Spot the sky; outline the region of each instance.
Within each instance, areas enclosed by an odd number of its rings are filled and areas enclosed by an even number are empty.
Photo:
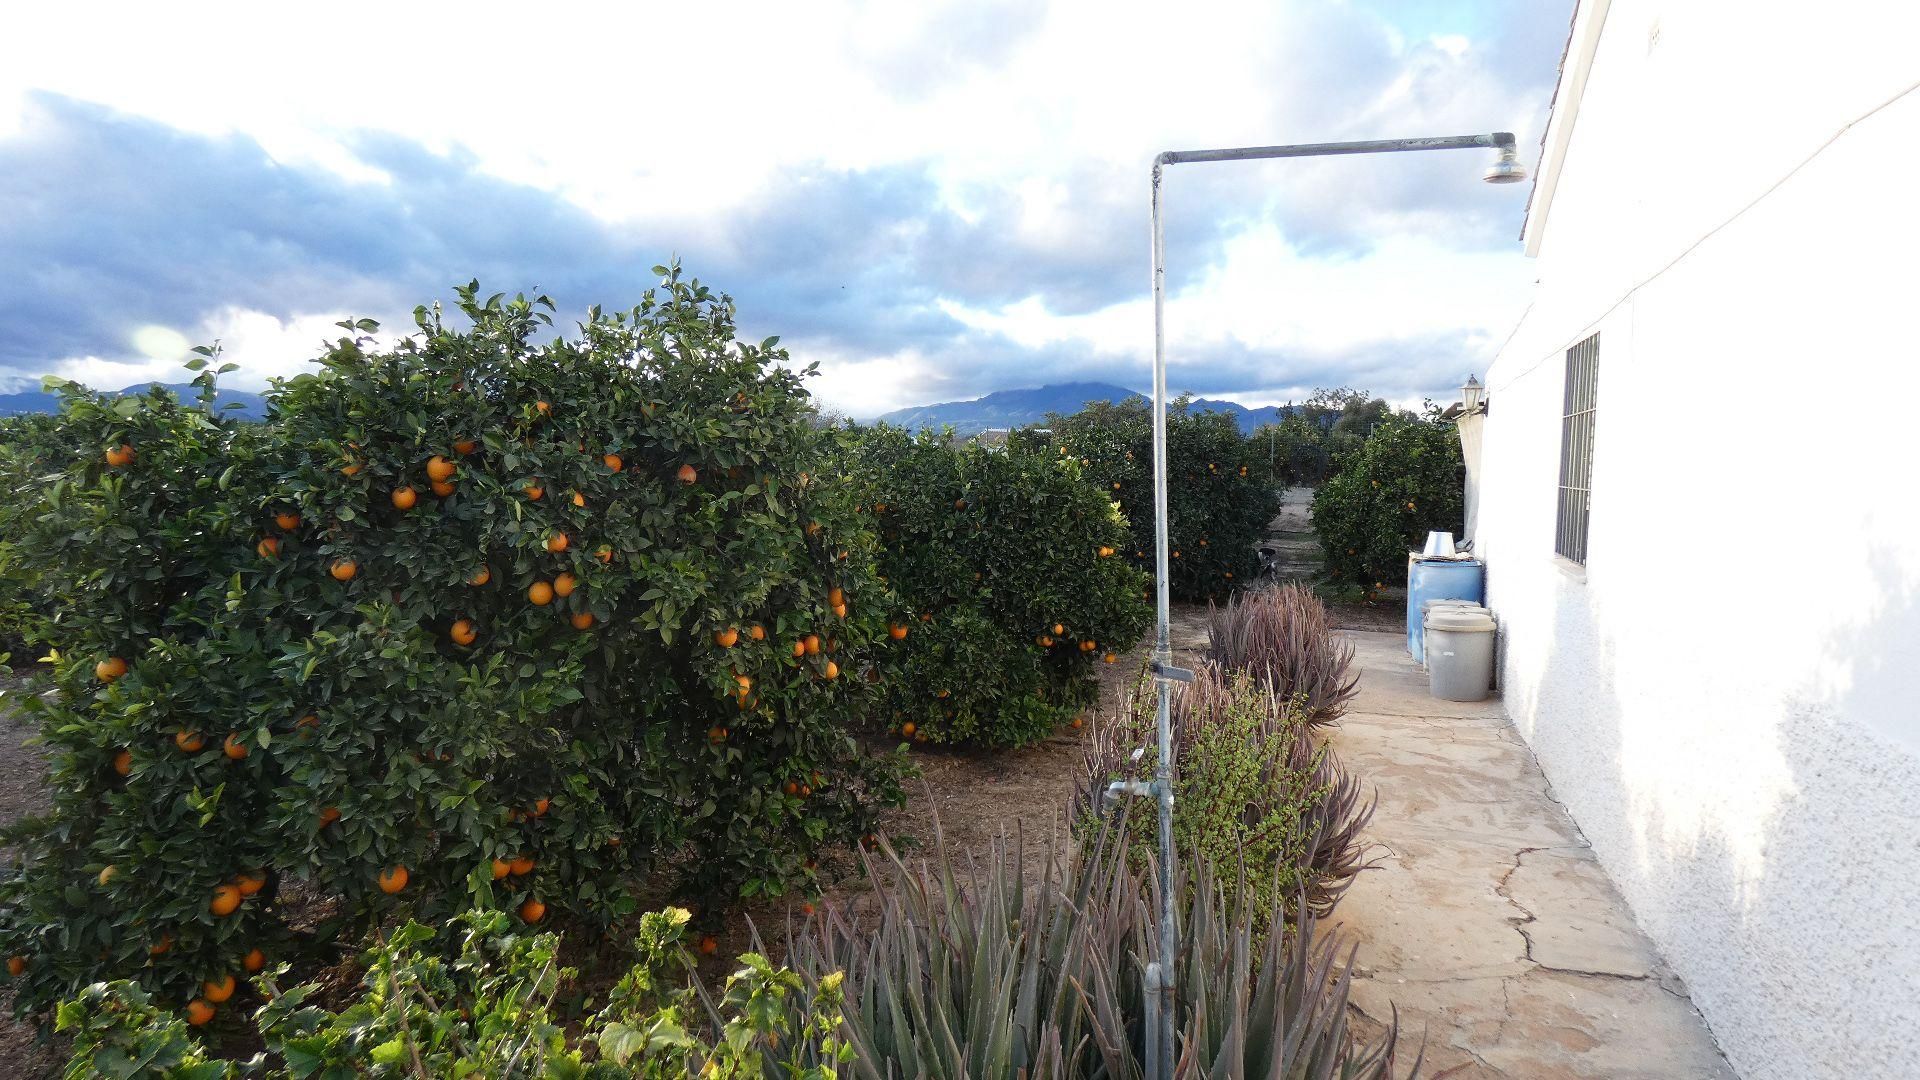
[[[786,3],[444,5],[343,2],[329,5],[36,3],[11,14],[0,44],[0,390],[26,389],[50,372],[108,389],[151,379],[179,381],[188,347],[219,340],[246,390],[301,370],[349,314],[410,330],[410,311],[477,277],[486,291],[547,293],[564,315],[632,306],[668,257],[737,301],[744,338],[780,335],[797,365],[820,362],[812,388],[825,406],[852,416],[1074,379],[1147,387],[1151,361],[1147,202],[1149,162],[1164,149],[1513,131],[1532,169],[1573,0],[1258,0],[1147,5],[1114,0],[820,0]],[[1529,186],[1480,184],[1488,152],[1453,152],[1171,167],[1166,182],[1170,385],[1256,405],[1304,398],[1314,387],[1350,385],[1400,401],[1442,397],[1489,361],[1524,309],[1534,273],[1517,240]]]

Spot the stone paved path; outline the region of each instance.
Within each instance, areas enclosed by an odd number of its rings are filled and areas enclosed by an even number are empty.
[[[1379,802],[1369,830],[1378,867],[1361,875],[1330,920],[1361,941],[1352,1001],[1367,1020],[1385,1023],[1398,1010],[1399,1023],[1416,1046],[1425,1033],[1426,1078],[1527,1080],[1734,1077],[1683,987],[1646,939],[1497,701],[1463,704],[1432,699],[1399,634],[1343,632],[1355,644],[1362,677],[1359,698],[1330,741],[1349,768],[1377,789]]]

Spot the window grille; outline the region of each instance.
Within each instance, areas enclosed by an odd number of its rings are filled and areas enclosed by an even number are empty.
[[[1555,547],[1556,553],[1574,563],[1584,566],[1587,562],[1597,389],[1598,333],[1567,349]]]

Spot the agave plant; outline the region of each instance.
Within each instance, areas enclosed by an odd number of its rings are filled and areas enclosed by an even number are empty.
[[[1246,672],[1230,673],[1206,662],[1173,698],[1170,716],[1174,748],[1174,837],[1179,848],[1210,855],[1218,865],[1246,862],[1260,901],[1301,899],[1313,914],[1324,916],[1367,862],[1361,834],[1375,807],[1328,747],[1317,740],[1302,708]],[[1111,781],[1149,778],[1155,759],[1156,696],[1151,681],[1142,680],[1119,715],[1095,721],[1076,780],[1070,818],[1082,836],[1101,828],[1102,796]],[[1130,857],[1138,869],[1154,852],[1154,808],[1149,800],[1134,800],[1127,809],[1131,825]]]
[[[1295,584],[1242,592],[1229,599],[1224,607],[1209,607],[1210,659],[1230,671],[1249,671],[1282,698],[1299,704],[1309,722],[1316,727],[1332,724],[1344,714],[1358,690],[1359,675],[1351,670],[1354,646],[1333,636],[1324,604],[1307,589]]]
[[[1103,1078],[1133,1080],[1144,1075],[1145,965],[1158,957],[1154,876],[1134,869],[1125,856],[1124,824],[1104,830],[1079,847],[1048,843],[1030,881],[1024,836],[997,841],[983,859],[958,869],[935,819],[935,858],[909,867],[884,842],[866,864],[877,885],[876,910],[861,918],[853,909],[830,903],[794,940],[788,961],[810,981],[844,971],[845,1039],[854,1056],[846,1071],[856,1077]],[[1239,874],[1231,887],[1217,881],[1211,862],[1201,857],[1175,875],[1175,888],[1191,898],[1184,913],[1176,984],[1177,1076],[1366,1080],[1392,1077],[1398,1025],[1367,1043],[1349,1031],[1347,1005],[1354,951],[1304,913],[1292,922],[1285,904],[1258,905]],[[799,1050],[791,1065],[812,1065]]]

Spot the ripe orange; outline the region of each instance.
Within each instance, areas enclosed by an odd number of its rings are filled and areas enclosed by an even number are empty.
[[[464,439],[455,442],[452,447],[456,452],[462,455],[468,455],[474,452],[477,447],[477,441],[469,439]]]
[[[456,469],[454,463],[439,455],[435,455],[427,461],[426,472],[431,481],[442,482],[449,480],[455,475]]]
[[[817,634],[808,634],[802,639],[805,655],[818,655],[820,651],[821,641]]]
[[[259,541],[256,547],[256,552],[262,559],[270,559],[278,556],[280,547],[279,540],[274,537],[266,537]]]
[[[610,471],[616,473],[622,471],[623,467],[623,460],[619,455],[610,453],[603,456],[602,460],[605,467]]]
[[[902,640],[907,636],[909,628],[905,625],[896,623],[889,626],[889,636],[894,640]]]
[[[231,974],[224,974],[218,978],[208,980],[203,983],[203,991],[205,999],[214,1003],[222,1003],[226,1001],[233,995],[237,986],[236,981]]]
[[[451,496],[456,492],[456,487],[452,482],[434,481],[430,486],[435,496],[443,499]]]
[[[537,400],[534,404],[535,410],[542,415],[550,415],[552,407],[548,401],[542,400]]]
[[[563,532],[557,532],[549,537],[545,543],[546,551],[557,554],[566,551],[570,542],[568,536]]]
[[[823,676],[827,679],[831,680],[837,678],[840,672],[836,663],[832,661],[828,661],[823,671]]]
[[[322,809],[319,815],[319,823],[322,828],[329,826],[340,819],[341,813],[337,807],[330,806]]]
[[[713,640],[717,646],[724,649],[733,647],[737,642],[739,634],[736,628],[730,627],[717,632],[713,635]]]
[[[511,871],[511,866],[510,862],[494,857],[490,862],[491,875],[494,880],[499,880],[508,876]]]
[[[830,589],[828,595],[828,603],[829,607],[837,607],[845,604],[845,594],[842,588],[837,586]]]
[[[808,654],[803,640],[795,640],[793,647],[793,656],[796,658],[801,658]]]
[[[125,675],[128,669],[127,661],[118,657],[109,657],[97,663],[95,669],[96,678],[104,682],[111,682]]]
[[[1106,652],[1103,657],[1104,662],[1110,664],[1116,662],[1117,657],[1115,653],[1111,652]]]
[[[132,462],[138,456],[129,444],[123,443],[116,447],[108,449],[105,453],[106,464],[111,467],[122,467]]]
[[[968,506],[966,499],[956,499],[953,505],[955,510],[964,510]]]
[[[264,954],[259,948],[253,948],[243,957],[242,964],[244,969],[250,973],[256,973],[262,969],[266,961]]]
[[[553,582],[554,592],[556,596],[564,598],[572,595],[578,585],[578,579],[571,572],[562,572],[556,576]]]
[[[848,608],[845,603],[834,605],[831,609],[832,613],[835,617],[843,620],[847,618],[848,614]]]
[[[752,640],[759,641],[766,639],[766,631],[763,625],[755,624],[749,628],[748,635]]]
[[[1099,557],[1104,558],[1112,556],[1116,550],[1110,546],[1103,545],[1098,550]]]
[[[587,502],[582,494],[576,490],[570,495],[570,500],[576,508],[586,508]]]
[[[1052,628],[1052,633],[1056,636],[1060,636],[1064,635],[1064,629],[1063,624],[1055,623]]]
[[[152,944],[149,949],[150,956],[158,956],[169,952],[172,946],[172,941],[170,933],[163,933],[158,941]]]
[[[900,732],[903,737],[911,738],[917,729],[915,723],[908,721],[901,726]]]
[[[551,809],[551,800],[545,797],[541,797],[535,802],[532,810],[529,815],[534,818],[543,817]]]
[[[477,631],[471,621],[463,618],[455,621],[450,628],[449,637],[455,644],[463,646],[471,645],[477,638]]]
[[[610,564],[613,560],[613,552],[610,546],[603,545],[595,550],[596,557],[604,564]]]
[[[589,612],[580,612],[570,616],[570,623],[577,630],[585,631],[591,628],[595,623],[595,616]]]
[[[823,527],[819,521],[811,521],[805,528],[806,534],[810,536],[817,535],[822,531]]]
[[[743,674],[736,674],[735,680],[740,692],[744,694],[752,689],[753,681],[750,676]]]
[[[202,999],[195,999],[188,1004],[186,1011],[187,1018],[190,1025],[197,1027],[205,1025],[212,1020],[216,1012],[215,1007]]]
[[[108,865],[101,870],[96,879],[97,884],[101,887],[107,887],[118,874],[117,868],[112,865]]]
[[[1041,647],[1051,647],[1054,643],[1055,639],[1048,635],[1040,635],[1036,640]]]
[[[536,860],[529,854],[522,854],[511,860],[509,866],[511,874],[515,876],[523,876],[531,872],[536,867]]]
[[[393,506],[397,509],[403,511],[411,510],[417,501],[417,493],[412,487],[404,485],[393,490],[390,497]]]
[[[266,876],[264,872],[257,870],[244,871],[235,877],[233,883],[241,894],[248,897],[255,895],[263,888],[266,882]]]
[[[698,949],[701,954],[710,956],[715,954],[718,949],[718,942],[716,937],[710,934],[702,937],[699,942]]]
[[[526,922],[530,924],[541,922],[546,911],[546,907],[543,902],[533,898],[529,898],[521,904],[518,910],[519,916]]]
[[[529,588],[528,595],[529,601],[536,606],[544,606],[550,603],[554,597],[554,590],[552,585],[544,581],[537,581]]]
[[[222,749],[225,756],[232,760],[242,760],[248,756],[249,748],[241,741],[239,733],[230,733],[223,742]]]
[[[381,872],[377,878],[377,884],[382,892],[391,895],[399,892],[405,888],[408,882],[409,874],[404,866],[396,865]]]
[[[238,889],[230,884],[224,884],[215,888],[208,908],[215,916],[224,917],[229,915],[241,905],[242,897]]]
[[[491,578],[490,568],[482,564],[467,580],[468,584],[475,586],[482,586],[487,584]]]
[[[340,471],[345,475],[349,477],[357,476],[363,469],[363,464],[357,461],[350,461],[350,463],[343,467]]]
[[[710,742],[717,744],[725,742],[728,736],[728,731],[725,727],[715,727],[709,729],[709,738]]]
[[[297,512],[289,511],[281,511],[275,515],[274,521],[277,527],[283,531],[290,532],[299,526],[301,519]]]
[[[692,484],[696,482],[698,477],[697,470],[689,464],[683,464],[676,472],[677,479],[684,484]]]
[[[197,753],[205,747],[205,739],[197,732],[181,730],[177,732],[173,739],[177,748],[186,753]]]
[[[337,581],[344,582],[352,579],[357,573],[357,565],[352,559],[340,559],[331,564],[329,571],[331,576]]]
[[[544,496],[544,489],[539,483],[529,483],[523,487],[523,494],[531,501],[538,501]]]
[[[1096,643],[1091,640],[1082,640],[1080,647],[1082,651],[1090,652],[1094,651],[1097,647]]]
[[[117,774],[124,777],[130,774],[132,763],[132,756],[129,749],[121,748],[114,756],[112,760],[112,767]]]

